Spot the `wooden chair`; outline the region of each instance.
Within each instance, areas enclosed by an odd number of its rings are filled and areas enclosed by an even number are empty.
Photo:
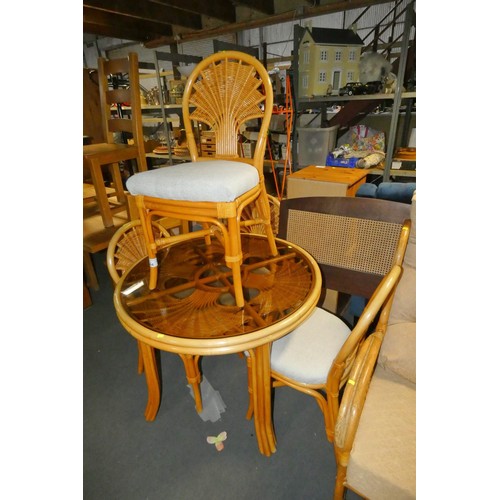
[[[272,113],[273,93],[271,82],[265,67],[254,57],[235,51],[222,51],[209,56],[198,64],[192,72],[186,83],[182,105],[187,140],[192,162],[135,174],[127,180],[127,188],[135,197],[146,236],[151,269],[150,288],[156,288],[157,273],[156,254],[157,245],[164,243],[155,241],[151,229],[151,220],[157,216],[167,216],[200,223],[202,227],[197,233],[206,236],[208,244],[214,236],[224,245],[226,265],[232,270],[232,286],[237,306],[242,307],[244,302],[241,280],[241,267],[242,258],[240,232],[242,228],[262,224],[269,243],[271,255],[277,254],[270,218],[269,206],[263,172],[263,165],[267,134]],[[242,158],[239,138],[242,125],[249,120],[258,120],[259,130],[253,158]],[[215,134],[215,156],[204,157],[199,154],[192,121],[205,124]],[[242,216],[243,211],[253,203],[252,216],[249,220]]]
[[[333,433],[338,404],[338,394],[344,383],[350,365],[360,343],[373,326],[374,316],[384,306],[384,302],[395,287],[399,274],[397,268],[402,264],[410,232],[410,207],[405,204],[380,200],[346,197],[312,197],[282,200],[280,208],[280,228],[278,236],[301,246],[315,257],[322,271],[323,285],[340,292],[359,295],[370,299],[355,327],[351,329],[344,321],[334,314],[318,307],[313,314],[297,329],[273,344],[271,354],[271,374],[274,387],[285,385],[315,397],[324,414],[326,434],[329,441],[333,442]],[[247,356],[249,393],[252,392],[252,369],[251,358]],[[253,412],[251,397],[246,418],[251,418]],[[377,325],[377,329],[385,329],[385,322]]]
[[[143,229],[140,220],[133,220],[122,226],[115,232],[108,245],[106,260],[108,271],[115,285],[124,273],[135,263],[147,255]],[[198,365],[199,356],[179,354],[184,364],[187,379],[192,388],[195,401],[195,405],[198,412],[203,411],[200,388],[201,376]],[[153,234],[156,238],[163,237],[167,237],[172,235],[172,229],[179,226],[179,221],[172,220],[160,221],[152,221]],[[144,369],[143,360],[139,342],[138,344],[138,373],[143,373]]]
[[[96,198],[104,226],[113,227],[113,215],[127,210],[126,198],[119,166],[119,162],[130,160],[135,160],[139,171],[147,171],[142,125],[139,79],[138,58],[136,53],[131,52],[127,58],[109,60],[98,58],[98,68],[99,90],[103,127],[106,139],[105,143],[83,145],[83,154],[84,168],[89,170],[96,194]],[[107,192],[103,174],[103,167],[110,167],[113,185],[113,192]],[[114,134],[121,134],[119,141]],[[117,200],[109,200],[115,196]]]

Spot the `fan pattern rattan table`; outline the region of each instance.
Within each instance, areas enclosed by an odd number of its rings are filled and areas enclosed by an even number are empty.
[[[119,320],[128,332],[138,340],[143,357],[148,390],[148,401],[145,412],[146,419],[150,421],[155,419],[160,403],[160,384],[154,349],[195,356],[220,355],[246,351],[252,360],[254,421],[260,453],[269,456],[277,450],[271,412],[270,344],[293,330],[312,313],[320,295],[321,277],[318,265],[308,253],[291,243],[277,239],[278,256],[270,256],[268,243],[265,237],[257,234],[242,234],[243,261],[242,276],[245,302],[243,307],[236,307],[231,280],[233,272],[225,265],[223,248],[215,238],[208,245],[204,238],[196,238],[161,249],[158,253],[158,281],[155,290],[148,290],[149,264],[147,258],[140,260],[119,280],[114,293],[114,302]]]

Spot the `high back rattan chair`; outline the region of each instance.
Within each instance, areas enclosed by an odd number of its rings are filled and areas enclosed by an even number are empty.
[[[103,222],[105,227],[113,227],[113,214],[127,210],[126,198],[119,166],[120,162],[131,160],[136,162],[135,168],[139,171],[147,171],[143,134],[139,78],[138,57],[136,53],[132,52],[125,58],[108,60],[104,58],[98,58],[98,72],[100,103],[102,118],[102,125],[106,142],[95,144],[83,145],[83,152],[84,168],[89,170],[96,195],[96,199]],[[106,192],[106,186],[102,169],[109,166],[111,173],[114,191]]]
[[[171,166],[133,175],[127,181],[127,189],[134,195],[146,235],[151,270],[149,284],[150,289],[156,288],[157,274],[156,249],[161,242],[155,241],[151,229],[151,221],[158,216],[168,216],[201,224],[198,234],[205,236],[209,244],[211,237],[216,237],[224,246],[226,266],[232,270],[232,289],[236,305],[242,307],[244,302],[241,280],[241,266],[242,258],[240,234],[242,227],[264,225],[272,256],[277,254],[263,172],[264,155],[273,102],[273,90],[267,71],[259,61],[250,55],[235,51],[222,51],[209,56],[198,64],[186,82],[182,105],[186,136],[192,162]],[[250,120],[257,121],[259,129],[253,158],[243,158],[239,139],[243,124]],[[195,129],[193,122],[204,124],[215,134],[215,156],[201,157],[195,138]],[[242,213],[249,205],[253,205],[251,219],[242,217]]]
[[[120,227],[114,234],[109,243],[107,251],[106,260],[108,271],[115,285],[123,274],[134,264],[147,255],[146,246],[143,229],[140,220],[133,220]],[[200,389],[201,375],[199,369],[199,356],[180,354],[179,355],[183,362],[187,379],[193,390],[193,395],[195,402],[195,406],[198,412],[203,411],[201,393]],[[153,235],[157,238],[170,236],[174,234],[173,229],[177,226],[176,221],[170,220],[164,224],[161,220],[152,222]],[[142,373],[144,369],[143,359],[141,354],[140,345],[138,345],[138,373]]]
[[[301,246],[316,259],[322,272],[323,286],[351,295],[355,294],[370,299],[354,329],[338,316],[319,307],[301,326],[288,335],[272,344],[271,357],[271,374],[274,387],[285,385],[315,397],[324,414],[327,439],[333,443],[333,430],[338,407],[338,394],[344,383],[348,369],[360,343],[373,327],[374,315],[383,307],[387,307],[383,316],[376,328],[382,330],[386,329],[386,317],[390,309],[390,303],[386,306],[382,303],[387,297],[387,286],[392,290],[397,281],[396,270],[402,264],[410,232],[410,206],[390,201],[347,197],[313,197],[282,200],[280,206],[280,228],[278,236]],[[252,393],[252,361],[248,355],[248,390]],[[246,418],[252,417],[251,397]],[[386,278],[391,272],[394,276],[388,282]],[[380,288],[384,279],[386,284]]]

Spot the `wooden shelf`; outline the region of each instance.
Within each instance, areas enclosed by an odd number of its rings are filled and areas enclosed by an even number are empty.
[[[392,176],[405,177],[415,177],[416,179],[416,170],[400,169],[390,169],[390,175]],[[383,175],[384,173],[384,169],[377,168],[373,168],[371,169],[367,169],[369,174],[376,174]]]
[[[156,78],[157,76],[156,72],[151,72],[153,73],[141,73],[139,74],[139,78],[142,78],[146,79],[151,78]],[[161,71],[160,73],[160,77],[165,76],[173,76],[173,71],[171,70],[167,71]]]
[[[302,105],[310,103],[315,103],[319,104],[327,102],[342,102],[355,101],[378,100],[395,100],[395,94],[378,94],[357,95],[349,96],[337,96],[339,95],[325,96],[303,97],[297,99],[298,103]],[[407,99],[416,98],[416,92],[403,92],[401,95],[401,99]]]

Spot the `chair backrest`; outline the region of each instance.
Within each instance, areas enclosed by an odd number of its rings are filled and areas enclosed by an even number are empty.
[[[141,157],[145,156],[142,123],[138,55],[132,51],[126,58],[108,60],[104,58],[98,58],[98,65],[100,100],[102,115],[103,130],[108,143],[115,143],[115,133],[123,133],[124,137],[120,142],[127,144],[126,139],[132,139],[139,150]]]
[[[267,197],[269,202],[270,214],[270,218],[273,234],[277,235],[279,227],[279,222],[280,200],[274,196],[267,194]],[[249,226],[241,226],[241,232],[248,232],[260,234],[266,234],[265,228],[264,224],[257,224]],[[241,216],[242,221],[255,218],[255,205],[248,205],[243,210]]]
[[[348,197],[305,197],[282,200],[280,206],[279,228],[278,237],[282,238],[297,244],[309,252],[317,261],[322,272],[324,287],[351,295],[357,295],[367,298],[371,297],[377,286],[394,264],[401,265],[407,244],[410,230],[410,206],[406,204],[376,199]]]
[[[120,227],[113,235],[108,245],[106,260],[108,271],[115,285],[123,274],[135,263],[147,255],[143,230],[140,220],[137,219],[129,222]],[[165,237],[170,235],[169,231],[157,222],[153,222],[153,230],[156,237]]]
[[[193,161],[199,160],[201,156],[198,152],[193,125],[193,121],[204,123],[215,135],[215,156],[202,159],[227,159],[244,161],[255,166],[263,177],[263,162],[273,103],[273,91],[271,81],[266,69],[256,58],[238,51],[222,51],[211,55],[200,62],[191,73],[186,83],[182,102],[184,122],[190,155]],[[260,124],[253,159],[244,159],[239,138],[242,126],[246,121],[257,119]]]

